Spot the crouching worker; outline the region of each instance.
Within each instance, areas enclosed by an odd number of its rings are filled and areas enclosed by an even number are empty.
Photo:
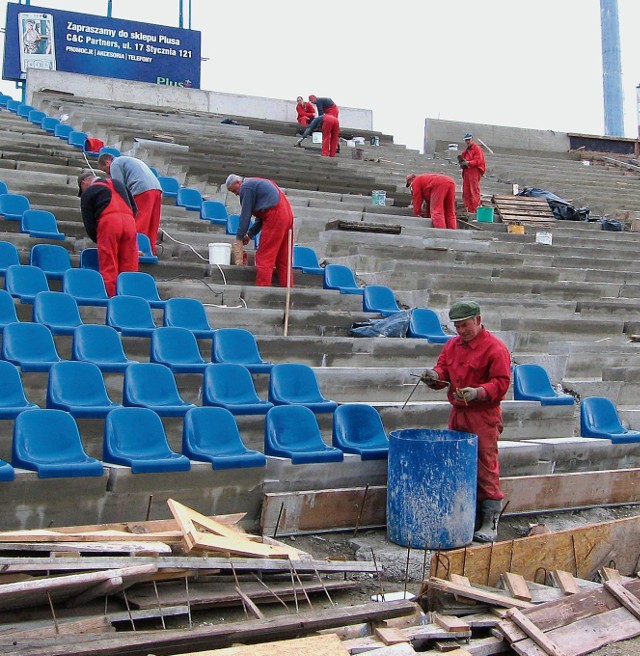
[[[93,171],[85,169],[78,176],[79,196],[81,200],[81,210],[84,227],[89,238],[97,244],[99,269],[104,281],[108,297],[114,296],[116,292],[116,278],[121,271],[138,271],[138,252],[136,226],[134,214],[135,203],[123,184],[115,180],[96,176]]]
[[[483,327],[479,304],[473,301],[459,300],[450,307],[449,315],[458,335],[446,343],[433,369],[426,369],[420,379],[432,389],[442,389],[448,385],[447,396],[451,406],[448,429],[475,434],[478,438],[478,469],[477,492],[478,505],[476,515],[480,521],[480,526],[476,525],[474,540],[481,542],[495,542],[499,519],[502,511],[504,495],[500,488],[498,452],[498,440],[503,429],[503,423],[500,403],[504,399],[510,385],[511,373],[511,359],[507,345]]]

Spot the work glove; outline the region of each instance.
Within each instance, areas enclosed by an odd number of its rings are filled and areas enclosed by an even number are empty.
[[[459,164],[461,168],[465,168],[468,167],[469,164],[467,160],[461,159],[459,163]]]
[[[244,265],[244,255],[243,244],[242,240],[235,239],[233,243],[233,255],[234,265]]]
[[[456,389],[456,396],[461,399],[467,402],[476,400],[479,396],[480,388],[467,387]]]
[[[242,244],[245,245],[246,245],[249,243],[250,239],[251,238],[247,235],[245,235],[242,240]]]
[[[433,369],[427,368],[424,372],[420,377],[420,379],[423,383],[427,385],[431,385],[439,381],[439,376],[437,372]]]

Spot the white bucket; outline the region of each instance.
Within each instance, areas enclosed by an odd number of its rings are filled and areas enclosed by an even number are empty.
[[[386,206],[386,191],[382,190],[373,190],[371,193],[372,203],[373,205],[382,206]]]
[[[312,135],[312,143],[315,144],[321,144],[322,142],[322,132],[313,132]]]
[[[231,244],[227,243],[208,243],[209,260],[209,264],[230,265],[231,257]]]
[[[552,245],[552,241],[553,235],[549,232],[536,232],[536,243],[544,244],[548,245]]]

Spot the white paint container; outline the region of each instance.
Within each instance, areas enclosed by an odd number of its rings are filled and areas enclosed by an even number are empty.
[[[231,257],[231,244],[227,243],[208,243],[209,260],[209,264],[230,265]]]
[[[536,243],[544,244],[548,245],[552,245],[552,241],[553,235],[549,232],[536,232]]]
[[[315,144],[321,144],[322,142],[322,132],[313,132],[312,135],[312,143]]]

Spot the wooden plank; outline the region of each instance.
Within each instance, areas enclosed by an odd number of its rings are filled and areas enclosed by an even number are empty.
[[[614,581],[606,581],[604,584],[605,589],[610,593],[631,613],[637,618],[640,619],[640,600],[621,584]]]
[[[91,633],[110,632],[114,630],[106,616],[95,616],[84,618],[58,618],[55,624],[52,619],[44,621],[24,621],[9,625],[0,625],[0,640],[9,637],[16,639],[22,639],[55,637],[59,635],[77,635],[85,633]]]
[[[514,598],[530,602],[532,599],[532,595],[525,579],[521,575],[510,572],[506,572],[501,575],[506,588]]]
[[[519,600],[503,595],[482,590],[478,588],[469,588],[440,579],[432,577],[426,582],[427,588],[449,593],[453,594],[456,593],[481,602],[506,607],[529,608],[531,604],[525,601]]]
[[[565,596],[572,595],[578,593],[579,589],[576,581],[571,573],[557,569],[552,572],[555,582]]]
[[[401,234],[402,228],[400,225],[379,224],[375,224],[362,221],[358,222],[351,222],[337,219],[329,222],[325,225],[325,230],[340,230],[362,232],[397,235]]]
[[[164,542],[154,541],[134,541],[116,540],[118,541],[78,542],[73,541],[55,542],[0,542],[0,553],[6,551],[51,552],[51,554],[63,554],[67,557],[74,554],[89,553],[119,553],[135,555],[172,553],[171,545]],[[172,538],[171,542],[176,542]]]
[[[619,571],[619,570],[607,567],[602,567],[599,572],[603,581],[609,581],[622,582],[623,578]]]
[[[550,639],[539,628],[517,609],[513,608],[507,612],[507,617],[512,621],[532,639],[544,652],[550,656],[567,656],[563,650],[561,649]]]
[[[433,613],[433,621],[447,631],[451,632],[471,630],[469,624],[462,619],[455,616],[448,616],[437,613]]]
[[[447,641],[435,641],[434,646],[439,652],[448,653],[454,652],[460,654],[461,645],[457,641],[453,640]],[[466,653],[469,654],[469,652]]]
[[[471,586],[470,580],[466,577],[453,573],[449,576],[449,580],[455,583],[460,585]],[[473,600],[467,599],[458,595],[454,595],[454,599],[459,603],[466,605],[474,605],[478,603]]]
[[[393,628],[375,627],[374,632],[377,637],[386,645],[396,644],[410,641],[405,635],[402,630]]]
[[[10,531],[0,533],[0,543],[23,542],[48,542],[52,543],[63,542],[79,543],[88,542],[130,541],[132,537],[130,533],[118,531],[104,531],[81,533],[59,533],[48,530],[33,530],[29,531]],[[176,543],[182,539],[182,533],[173,531],[135,535],[135,542]],[[77,549],[79,545],[73,545]]]

